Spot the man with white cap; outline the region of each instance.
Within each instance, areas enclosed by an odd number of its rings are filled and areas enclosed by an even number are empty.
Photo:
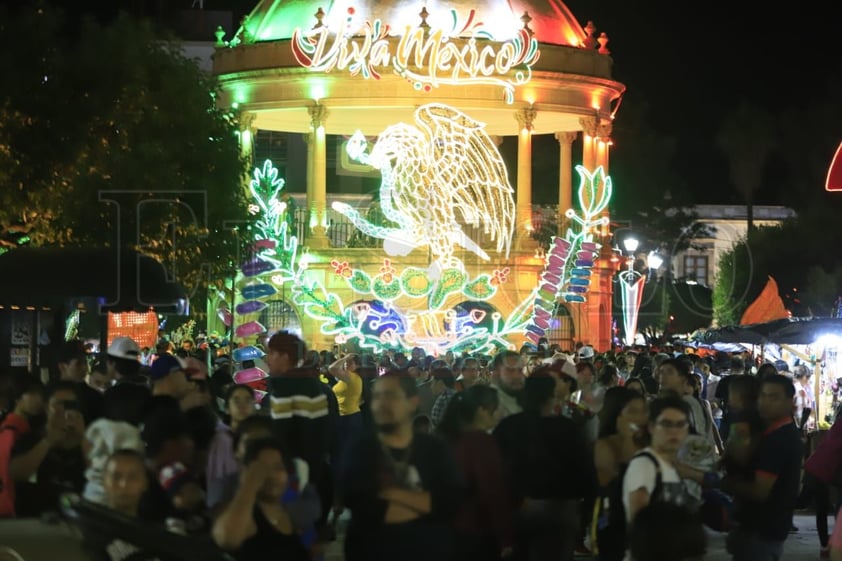
[[[143,383],[145,382],[139,374],[140,364],[139,360],[140,354],[140,349],[137,343],[131,338],[121,336],[114,339],[109,346],[106,353],[106,362],[108,375],[117,382]]]
[[[593,347],[589,345],[585,345],[580,348],[577,353],[579,362],[593,362],[595,356],[595,352]]]

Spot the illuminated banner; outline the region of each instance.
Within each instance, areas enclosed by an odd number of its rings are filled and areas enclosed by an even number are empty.
[[[382,69],[390,69],[411,83],[417,91],[429,91],[442,85],[484,84],[500,86],[504,89],[507,103],[513,103],[515,87],[525,84],[531,79],[531,69],[539,57],[538,43],[526,29],[520,29],[513,39],[498,42],[483,26],[483,22],[475,22],[476,13],[471,9],[465,21],[461,21],[457,12],[451,9],[453,28],[446,30],[407,25],[398,41],[390,37],[391,26],[378,20],[365,22],[361,29],[355,30],[353,24],[354,9],[349,7],[344,32],[332,34],[326,26],[307,31],[296,29],[293,34],[291,44],[294,55],[299,64],[315,72],[347,71],[368,78],[380,79]]]
[[[826,183],[826,191],[842,191],[842,144],[840,144],[834,156],[827,174]]]

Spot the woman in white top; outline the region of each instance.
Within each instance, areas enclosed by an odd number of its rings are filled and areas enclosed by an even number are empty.
[[[811,382],[810,370],[806,365],[800,364],[794,368],[793,378],[796,391],[794,400],[795,406],[795,420],[799,427],[805,432],[812,432],[815,428],[815,403],[814,394]],[[805,411],[809,409],[811,411],[805,420]]]
[[[678,397],[670,396],[654,399],[649,406],[649,415],[648,430],[650,437],[650,446],[644,449],[632,458],[625,473],[623,483],[623,502],[628,523],[632,523],[638,511],[653,501],[663,501],[680,505],[689,503],[689,499],[680,476],[675,467],[676,457],[682,444],[689,434],[689,408],[686,402]]]

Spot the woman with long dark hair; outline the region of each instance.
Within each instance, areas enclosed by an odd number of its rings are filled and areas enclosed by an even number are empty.
[[[466,493],[455,520],[455,526],[459,536],[457,542],[461,549],[458,560],[492,561],[510,555],[513,543],[511,521],[512,513],[504,481],[501,455],[496,441],[488,432],[495,427],[499,419],[497,391],[488,386],[476,385],[456,394],[449,402],[437,432],[447,440],[452,447],[456,461],[463,475]]]
[[[632,457],[643,448],[642,436],[648,421],[648,412],[647,401],[643,395],[624,387],[615,387],[607,390],[602,410],[599,417],[600,421],[599,437],[594,448],[594,454],[599,490],[597,509],[594,519],[593,534],[597,548],[597,558],[603,561],[619,561],[623,559],[626,547],[626,532],[625,515],[622,505],[622,487],[625,468]]]
[[[207,490],[206,499],[207,506],[213,509],[231,500],[236,489],[240,471],[235,455],[233,443],[233,436],[239,427],[239,423],[256,412],[254,389],[246,385],[238,384],[229,387],[225,392],[223,418],[218,421],[215,434],[211,440],[206,469]]]

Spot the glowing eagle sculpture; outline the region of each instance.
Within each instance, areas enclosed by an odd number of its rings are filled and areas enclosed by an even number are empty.
[[[427,246],[441,269],[459,266],[461,262],[454,255],[454,246],[459,245],[488,261],[488,254],[463,231],[463,225],[479,227],[495,242],[497,252],[509,253],[516,216],[516,209],[505,165],[493,141],[485,131],[484,124],[451,107],[439,104],[428,104],[418,108],[415,113],[416,126],[403,123],[390,126],[382,132],[369,153],[366,139],[359,131],[348,141],[346,151],[351,158],[380,170],[382,177],[379,195],[383,215],[397,226],[374,225],[346,203],[334,202],[332,208],[346,216],[364,234],[384,240],[384,250],[390,255],[406,255],[416,248]]]

